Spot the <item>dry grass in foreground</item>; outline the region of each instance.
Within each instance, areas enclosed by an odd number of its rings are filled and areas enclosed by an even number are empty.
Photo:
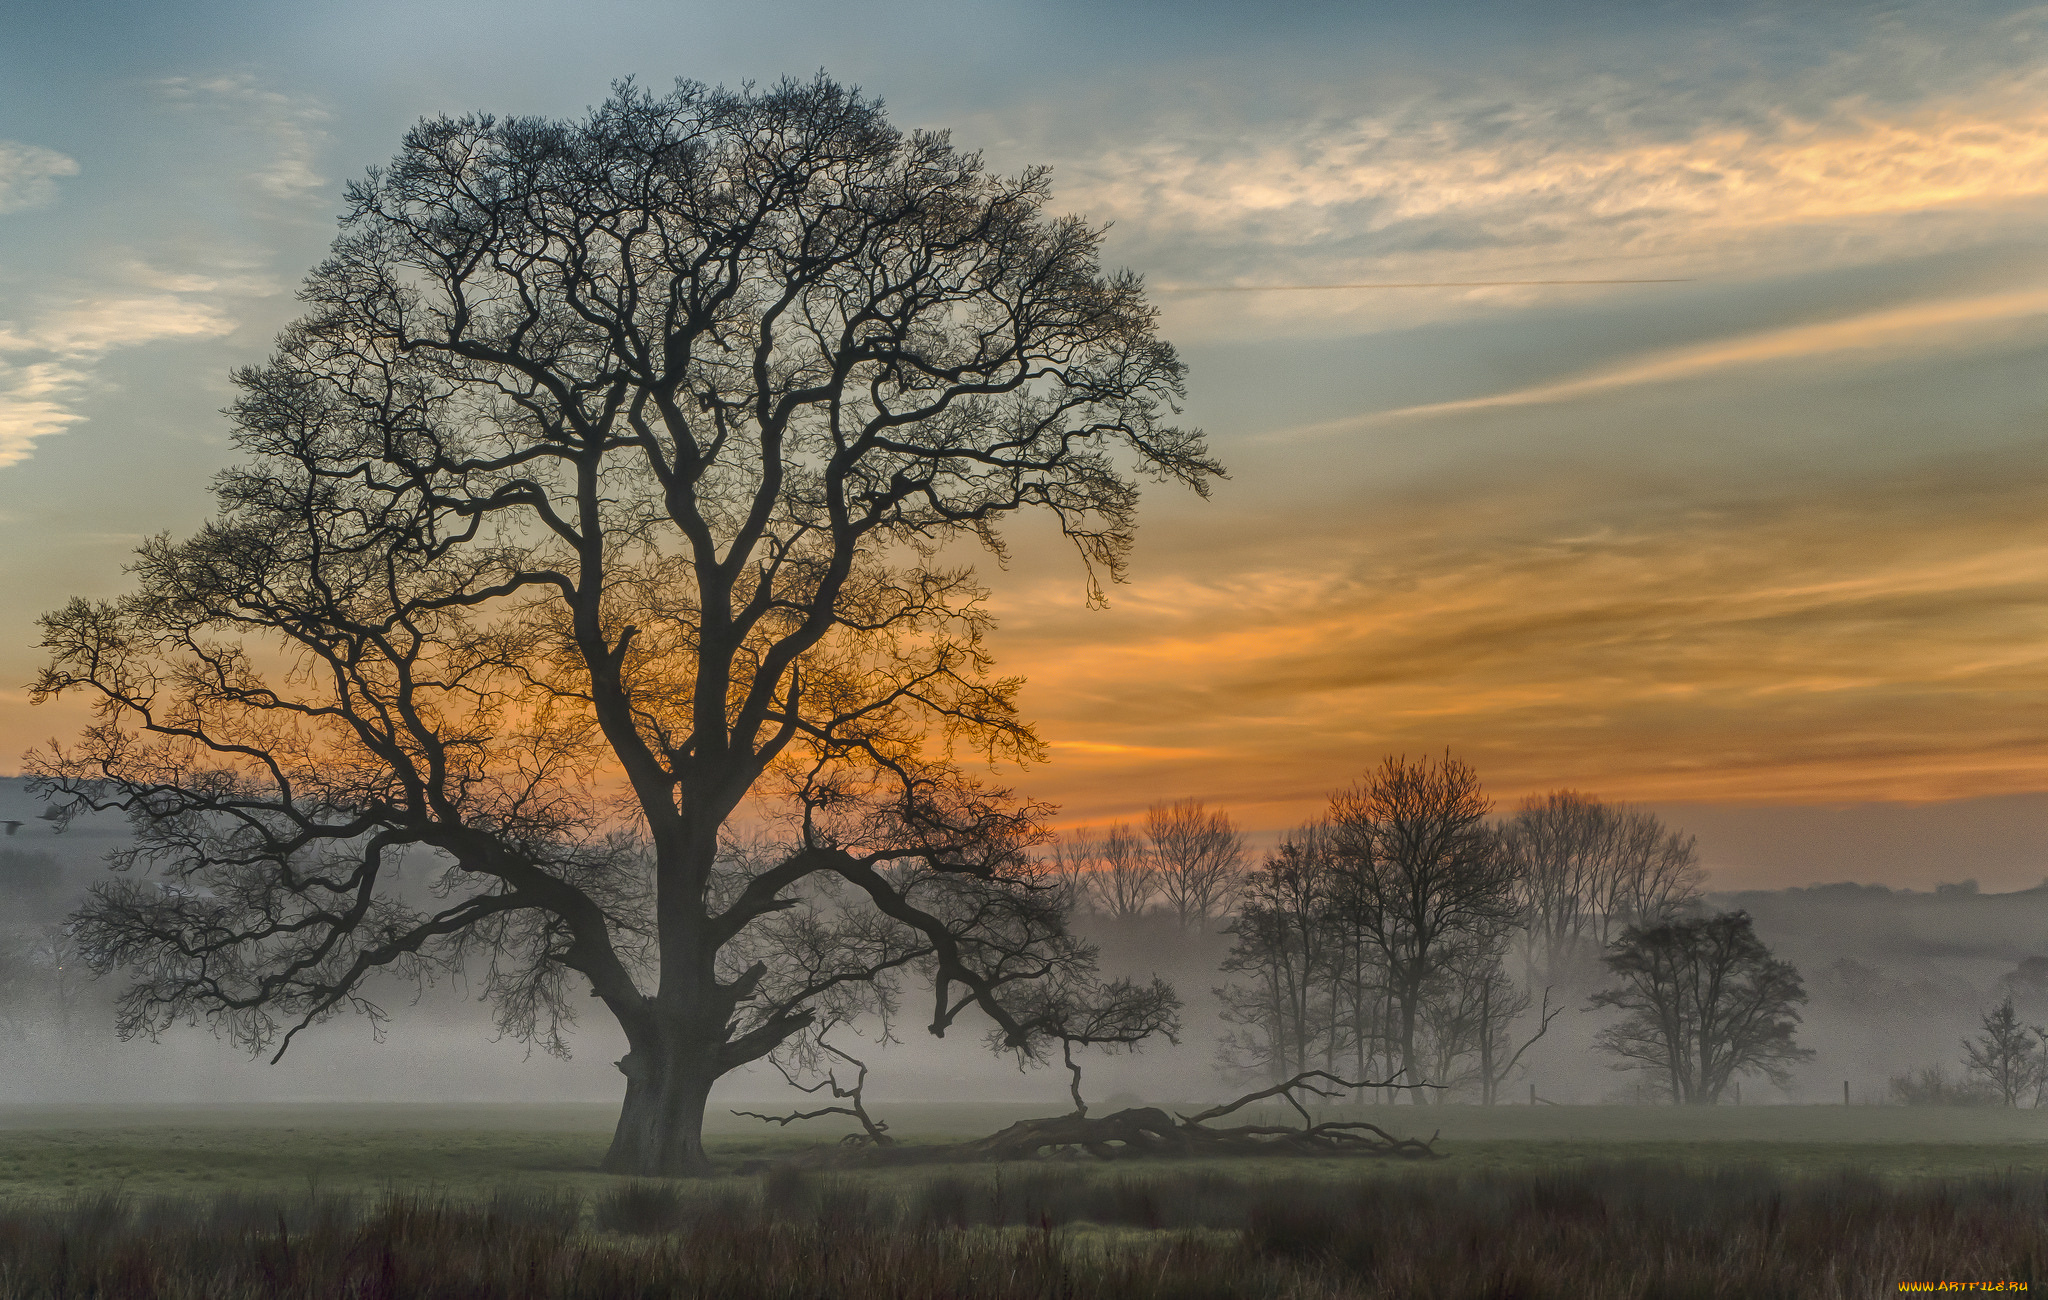
[[[1855,1176],[1786,1180],[1759,1170],[1701,1174],[1640,1163],[1584,1168],[1553,1176],[1495,1174],[1343,1183],[1166,1170],[1104,1182],[1063,1167],[1008,1168],[996,1179],[940,1175],[896,1187],[782,1170],[762,1180],[621,1184],[588,1205],[574,1196],[505,1197],[474,1204],[402,1196],[371,1204],[340,1197],[144,1201],[108,1194],[54,1206],[0,1208],[0,1298],[272,1297],[412,1298],[693,1296],[726,1298],[1205,1297],[1859,1297],[1897,1293],[1901,1281],[2042,1281],[2048,1249],[2048,1181],[2000,1176],[1902,1185]]]

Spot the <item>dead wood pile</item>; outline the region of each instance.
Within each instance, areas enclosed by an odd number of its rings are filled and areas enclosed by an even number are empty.
[[[1308,1071],[1285,1082],[1192,1115],[1173,1115],[1158,1107],[1135,1107],[1094,1118],[1081,1113],[1020,1121],[988,1137],[953,1144],[870,1146],[850,1134],[851,1143],[816,1149],[791,1162],[802,1165],[858,1166],[1095,1158],[1104,1159],[1258,1156],[1340,1156],[1434,1158],[1436,1134],[1426,1141],[1399,1137],[1364,1121],[1314,1121],[1297,1093],[1330,1100],[1346,1090],[1384,1086],[1345,1080],[1323,1071]],[[1211,1128],[1210,1123],[1255,1102],[1275,1097],[1283,1098],[1302,1116],[1301,1126],[1249,1125]],[[761,1161],[741,1170],[765,1167]]]

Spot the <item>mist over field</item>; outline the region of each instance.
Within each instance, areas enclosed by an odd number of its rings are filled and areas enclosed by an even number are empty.
[[[0,1103],[152,1105],[338,1101],[617,1104],[623,1043],[603,1016],[583,1017],[571,1038],[572,1058],[563,1061],[499,1036],[473,982],[458,974],[422,990],[393,979],[372,988],[387,1016],[380,1043],[365,1018],[344,1013],[302,1035],[277,1065],[221,1043],[202,1026],[178,1025],[156,1041],[115,1039],[110,1004],[124,981],[66,971],[60,1000],[49,970],[17,958],[5,973],[7,1000],[0,1018]],[[2048,886],[1991,893],[1966,876],[1926,891],[1849,883],[1707,893],[1709,908],[1748,910],[1762,940],[1801,971],[1809,996],[1797,1040],[1815,1052],[1783,1090],[1756,1078],[1746,1083],[1743,1104],[1838,1103],[1845,1079],[1857,1103],[1888,1101],[1889,1078],[1938,1064],[1959,1077],[1960,1042],[2008,992],[2028,1024],[2048,1022]],[[1101,951],[1105,977],[1166,978],[1186,1003],[1182,1042],[1150,1041],[1137,1053],[1084,1055],[1085,1089],[1091,1101],[1208,1102],[1254,1087],[1259,1075],[1221,1062],[1218,1043],[1228,1031],[1214,993],[1231,941],[1217,922],[1194,934],[1156,912],[1127,921],[1083,912],[1076,925]],[[925,1031],[928,1012],[913,990],[882,1043],[882,1024],[871,1019],[836,1040],[871,1066],[867,1097],[874,1103],[1039,1103],[1051,1114],[1067,1106],[1065,1073],[1056,1063],[1020,1071],[1013,1056],[985,1047],[986,1021],[965,1020],[940,1040]],[[108,877],[105,855],[128,840],[120,818],[88,814],[56,834],[20,780],[0,780],[0,817],[24,822],[0,847],[0,915],[16,949],[63,922],[89,885]],[[1593,1040],[1613,1014],[1585,1009],[1591,983],[1553,993],[1567,1010],[1530,1050],[1505,1099],[1526,1103],[1530,1083],[1544,1100],[1561,1104],[1638,1103],[1650,1100],[1635,1074],[1613,1071]],[[758,1065],[721,1081],[713,1105],[791,1108],[805,1101],[771,1069]],[[1942,868],[1965,873],[1971,864],[1950,857]]]

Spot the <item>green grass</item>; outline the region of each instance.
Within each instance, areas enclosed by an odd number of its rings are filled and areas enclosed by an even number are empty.
[[[510,1187],[595,1194],[615,1181],[595,1171],[616,1119],[612,1107],[595,1105],[316,1105],[214,1107],[0,1107],[0,1200],[60,1198],[113,1187],[140,1196],[209,1195],[221,1192],[380,1194],[391,1190],[483,1198]],[[1394,1162],[1291,1160],[1210,1162],[1247,1176],[1416,1178],[1459,1173],[1545,1172],[1592,1162],[1652,1160],[1703,1170],[1758,1167],[1795,1175],[1850,1171],[1895,1178],[2048,1172],[2048,1112],[1854,1107],[1764,1107],[1687,1110],[1620,1107],[1446,1107],[1371,1107],[1359,1113],[1397,1134],[1425,1136],[1438,1129],[1445,1160],[1422,1165]],[[977,1136],[1044,1109],[1027,1105],[877,1106],[903,1141],[926,1142]],[[706,1130],[714,1157],[733,1164],[835,1139],[844,1130],[825,1123],[783,1130],[720,1114]],[[889,1188],[923,1178],[918,1170],[881,1170],[861,1175]]]

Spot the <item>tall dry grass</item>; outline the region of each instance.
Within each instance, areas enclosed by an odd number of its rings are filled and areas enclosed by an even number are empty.
[[[1342,1182],[1163,1168],[1105,1179],[1063,1166],[954,1171],[902,1185],[786,1171],[722,1183],[623,1182],[587,1205],[572,1197],[504,1195],[476,1205],[405,1196],[367,1204],[330,1196],[141,1202],[110,1193],[52,1206],[0,1207],[0,1300],[65,1297],[243,1300],[256,1297],[591,1300],[641,1296],[878,1298],[1173,1297],[1572,1297],[1863,1297],[1897,1293],[1900,1281],[2048,1281],[2048,1181],[2013,1176],[1903,1185],[1850,1175],[1790,1181],[1764,1171],[1705,1173],[1638,1164],[1588,1167],[1547,1175],[1433,1173]]]

